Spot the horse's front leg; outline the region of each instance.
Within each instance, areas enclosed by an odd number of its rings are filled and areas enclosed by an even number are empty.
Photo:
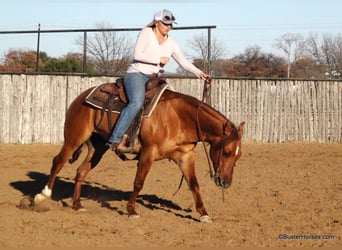
[[[194,151],[187,151],[189,152],[178,153],[176,159],[174,159],[176,162],[180,167],[184,177],[186,180],[193,195],[194,200],[197,212],[200,214],[200,221],[203,222],[212,222],[212,221],[207,212],[205,208],[200,194],[200,190],[197,178],[195,172],[195,160]]]
[[[138,218],[139,216],[135,210],[135,206],[136,200],[139,194],[143,187],[145,179],[152,165],[153,161],[151,157],[146,156],[146,154],[142,154],[138,163],[138,165],[134,182],[133,192],[127,204],[127,208],[128,216],[132,218]]]

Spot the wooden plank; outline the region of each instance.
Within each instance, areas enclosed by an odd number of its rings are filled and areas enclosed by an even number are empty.
[[[214,79],[211,91],[212,97],[212,106],[236,124],[246,121],[245,136],[248,140],[263,142],[308,141],[331,142],[342,142],[342,81],[326,81],[271,79]],[[90,87],[106,82],[113,82],[116,77],[91,77],[52,75],[15,75],[0,75],[0,124],[1,128],[0,137],[0,143],[59,143],[63,141],[63,127],[66,110],[72,101],[82,92]],[[194,96],[198,99],[202,99],[203,80],[197,79],[167,79],[177,91]]]

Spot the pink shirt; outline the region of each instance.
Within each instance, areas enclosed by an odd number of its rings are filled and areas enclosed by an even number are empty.
[[[138,36],[134,51],[134,60],[147,63],[141,63],[133,61],[126,72],[130,73],[135,72],[140,72],[146,74],[158,73],[162,66],[159,65],[161,57],[172,57],[181,67],[199,77],[202,71],[196,67],[185,58],[180,49],[176,41],[169,36],[163,44],[159,44],[159,43],[151,27],[144,27],[140,32]]]

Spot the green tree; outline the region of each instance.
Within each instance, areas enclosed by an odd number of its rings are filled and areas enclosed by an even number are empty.
[[[56,72],[77,73],[81,73],[83,72],[82,59],[82,55],[78,53],[68,53],[67,55],[57,59],[58,58],[51,58],[47,56],[42,59],[43,62],[41,67],[40,68],[40,72]],[[93,66],[89,63],[88,62],[87,69],[87,73],[96,73],[96,72]]]

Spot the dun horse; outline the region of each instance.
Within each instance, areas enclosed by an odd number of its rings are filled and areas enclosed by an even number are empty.
[[[202,141],[209,143],[210,149],[208,154],[212,163],[214,173],[213,177],[216,185],[227,188],[231,185],[235,164],[241,154],[241,140],[243,132],[244,121],[237,127],[223,115],[208,105],[193,97],[166,89],[151,116],[142,120],[139,138],[141,146],[139,154],[137,168],[132,193],[127,205],[128,217],[138,217],[135,207],[136,200],[143,187],[145,179],[154,161],[167,158],[173,160],[179,167],[193,195],[195,205],[202,222],[210,222],[211,220],[205,208],[199,190],[199,185],[195,173],[195,155],[194,150],[197,143]],[[92,87],[78,96],[71,104],[66,115],[64,131],[64,143],[59,153],[53,158],[52,165],[48,182],[42,191],[34,199],[36,203],[51,196],[56,177],[67,161],[78,157],[83,144],[88,145],[88,152],[82,164],[77,168],[73,200],[73,208],[77,210],[82,208],[80,200],[81,192],[81,186],[89,171],[96,166],[108,148],[105,144],[105,140],[111,132],[107,122],[107,117],[101,120],[101,110],[89,106],[84,103],[85,97],[91,92]],[[94,133],[101,136],[104,140],[100,141],[94,139]],[[113,125],[118,115],[113,113],[111,119]]]

